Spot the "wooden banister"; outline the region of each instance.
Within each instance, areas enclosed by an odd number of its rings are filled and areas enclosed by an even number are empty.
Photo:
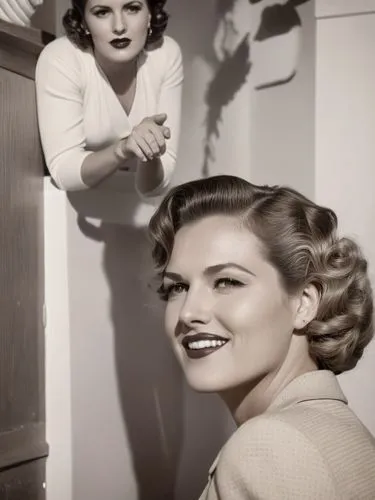
[[[34,80],[35,72],[35,67],[37,59],[43,47],[55,38],[53,35],[31,27],[24,27],[5,22],[0,20],[0,67]]]

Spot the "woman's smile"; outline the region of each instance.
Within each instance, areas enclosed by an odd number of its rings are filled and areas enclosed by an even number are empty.
[[[182,338],[181,344],[185,350],[187,356],[192,359],[197,359],[205,357],[215,352],[221,348],[228,343],[229,339],[216,335],[208,333],[197,333],[193,335],[187,335]]]

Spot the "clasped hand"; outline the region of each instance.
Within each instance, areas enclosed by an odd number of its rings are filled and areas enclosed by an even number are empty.
[[[124,155],[128,157],[135,156],[142,161],[149,161],[163,154],[166,149],[166,139],[170,139],[170,129],[164,125],[167,118],[167,114],[163,113],[144,118],[138,125],[134,127],[130,135],[122,141],[121,146]]]

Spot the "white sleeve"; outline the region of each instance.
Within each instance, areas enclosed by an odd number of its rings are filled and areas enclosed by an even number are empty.
[[[81,176],[81,168],[83,161],[91,152],[85,150],[86,142],[83,123],[83,93],[79,83],[81,79],[80,70],[74,52],[64,54],[62,44],[53,45],[57,40],[46,47],[39,57],[36,69],[36,86],[38,119],[41,141],[47,166],[53,179],[59,188],[66,190],[77,190],[89,188],[84,183]]]
[[[170,183],[176,164],[180,133],[181,111],[183,72],[183,65],[181,49],[176,41],[169,37],[164,37],[166,69],[162,82],[160,94],[157,107],[157,113],[167,113],[167,118],[165,125],[170,128],[171,134],[171,138],[166,141],[166,151],[161,157],[164,173],[163,181],[159,186],[150,192],[141,192],[138,188],[136,178],[136,188],[141,197],[150,198],[162,195],[166,190]]]

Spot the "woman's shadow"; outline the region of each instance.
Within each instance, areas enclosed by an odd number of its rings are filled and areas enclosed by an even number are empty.
[[[138,500],[190,500],[199,496],[206,482],[208,469],[229,432],[227,416],[219,400],[214,396],[196,394],[186,386],[182,373],[163,330],[164,303],[159,300],[152,284],[153,270],[150,247],[145,225],[135,224],[140,203],[136,196],[125,194],[128,202],[121,201],[121,209],[126,215],[120,224],[115,217],[120,207],[113,198],[106,197],[107,204],[111,203],[112,216],[101,217],[94,189],[83,193],[69,193],[68,198],[77,215],[78,226],[83,236],[103,245],[102,265],[110,288],[110,310],[113,329],[117,384],[125,428],[129,443],[138,489]],[[100,219],[100,224],[90,222],[89,218]]]
[[[90,215],[83,193],[70,193],[69,200],[78,213],[77,222],[81,232],[86,237],[103,244],[103,267],[110,289],[110,309],[113,328],[117,385],[137,483],[139,500],[173,500],[183,436],[183,400],[182,376],[166,338],[162,331],[162,304],[148,285],[152,269],[148,256],[149,250],[145,227],[138,227],[132,223],[121,224],[101,221],[100,225],[94,225],[87,219]]]

